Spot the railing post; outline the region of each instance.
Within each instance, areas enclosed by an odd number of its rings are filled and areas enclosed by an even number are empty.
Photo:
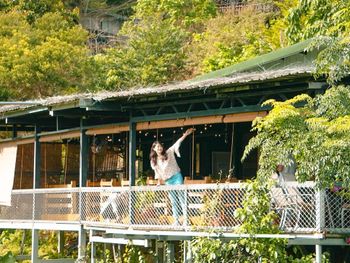
[[[325,227],[325,190],[321,189],[317,189],[316,194],[316,231],[319,233],[323,231]],[[322,261],[322,246],[318,244],[318,245],[315,246],[316,254],[316,263],[321,263]]]
[[[319,233],[323,231],[325,227],[325,190],[321,189],[316,189],[316,195],[315,193],[316,203],[315,201],[316,207],[316,231]]]
[[[133,226],[131,225],[135,224],[135,209],[133,205],[134,203],[134,199],[136,196],[135,190],[131,187],[130,186],[129,195],[129,226]]]
[[[183,209],[182,207],[183,211],[184,215],[183,214],[184,220],[184,224],[183,224],[185,228],[185,230],[187,230],[188,224],[189,223],[188,216],[188,192],[187,187],[183,190],[184,192],[184,205]]]

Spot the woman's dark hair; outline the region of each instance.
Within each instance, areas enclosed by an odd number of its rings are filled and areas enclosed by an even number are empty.
[[[163,146],[163,150],[161,154],[164,156],[165,160],[167,160],[167,154],[164,147],[159,141],[155,141],[152,145],[151,147],[150,154],[150,159],[152,163],[154,166],[157,165],[157,156],[158,156],[155,150],[154,151],[154,147],[158,144],[162,145]]]

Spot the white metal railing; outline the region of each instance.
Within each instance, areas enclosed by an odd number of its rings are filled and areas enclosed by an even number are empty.
[[[49,222],[78,223],[93,226],[155,230],[199,231],[213,229],[224,231],[232,231],[242,223],[234,215],[237,208],[241,208],[245,192],[244,184],[213,184],[166,186],[110,187],[54,189],[14,190],[12,194],[12,207],[0,207],[0,222]],[[302,184],[289,183],[282,187],[276,187],[271,190],[271,207],[279,216],[278,222],[281,229],[286,233],[310,233],[326,231],[330,233],[350,232],[350,200],[334,191],[327,190],[320,192],[316,191],[315,184],[310,182]]]

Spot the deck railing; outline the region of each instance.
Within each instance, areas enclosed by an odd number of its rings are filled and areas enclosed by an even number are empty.
[[[85,224],[91,226],[102,227],[127,228],[151,230],[202,231],[212,230],[233,231],[242,223],[235,215],[235,211],[242,207],[245,191],[244,184],[234,183],[236,184],[213,184],[166,186],[110,187],[55,189],[15,190],[12,194],[12,207],[0,207],[0,222],[20,222],[31,223],[44,222]],[[322,232],[335,233],[350,232],[350,209],[349,200],[343,196],[331,191],[317,191],[314,183],[289,183],[284,186],[273,188],[270,193],[271,197],[271,208],[279,215],[276,223],[286,233],[309,233]],[[177,219],[173,214],[178,214]]]

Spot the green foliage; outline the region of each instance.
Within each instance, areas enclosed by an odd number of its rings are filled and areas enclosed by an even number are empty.
[[[171,1],[165,0],[139,0],[134,7],[134,14],[129,21],[125,22],[119,35],[126,38],[126,44],[107,50],[106,54],[97,56],[96,60],[99,66],[107,77],[104,86],[109,89],[124,89],[130,87],[162,84],[170,81],[183,79],[188,74],[185,70],[186,56],[184,49],[186,45],[191,38],[190,32],[193,32],[200,28],[204,21],[212,17],[216,14],[216,9],[214,1],[210,0],[203,1],[199,0],[184,1],[184,0]]]
[[[206,23],[205,32],[194,35],[194,39],[188,49],[191,62],[190,65],[192,68],[194,64],[198,69],[194,72],[207,72],[219,69],[248,59],[255,56],[269,51],[263,39],[263,30],[265,26],[266,13],[258,12],[253,8],[247,8],[238,14],[231,12],[227,12],[212,19]]]
[[[87,33],[79,26],[72,26],[60,13],[48,13],[37,19],[32,25],[28,24],[24,14],[14,11],[4,13],[0,13],[0,23],[3,25],[0,30],[0,91],[8,93],[11,97],[24,98],[38,97],[55,95],[59,93],[67,93],[67,91],[80,91],[89,88],[93,86],[93,78],[95,77],[92,59],[88,55],[88,51],[86,47]]]
[[[313,50],[315,49],[320,50],[315,62],[316,66],[315,75],[318,76],[327,75],[327,81],[331,84],[335,84],[341,80],[349,74],[350,66],[350,54],[349,50],[350,46],[350,39],[348,36],[344,37],[337,37],[322,36],[315,38],[308,49],[309,50]]]
[[[7,252],[9,253],[4,254],[6,255],[0,256],[0,262],[5,263],[14,263],[16,262],[15,258],[11,252]]]
[[[196,25],[200,24],[206,20],[216,15],[216,6],[214,0],[139,0],[134,8],[135,12],[134,19],[139,19],[144,20],[155,15],[158,15],[164,19],[168,19],[172,22],[184,27],[188,28],[192,26],[196,27]]]
[[[255,122],[253,129],[258,133],[249,143],[245,151],[244,158],[253,148],[259,148],[260,152],[258,176],[262,178],[269,178],[275,168],[276,164],[281,163],[287,165],[294,159],[297,165],[297,169],[296,176],[299,181],[315,180],[319,187],[330,187],[337,181],[341,181],[345,187],[349,187],[350,183],[350,161],[349,163],[350,153],[349,135],[350,127],[350,116],[348,115],[350,107],[350,103],[347,99],[350,95],[350,91],[348,87],[334,87],[326,91],[326,95],[322,95],[312,99],[306,95],[301,95],[284,102],[269,101],[273,108],[268,116]],[[302,107],[296,107],[295,105],[303,101],[307,104]]]
[[[273,0],[273,5],[279,10],[270,14],[267,22],[267,26],[264,30],[265,41],[271,50],[274,50],[288,45],[288,40],[286,36],[286,29],[288,25],[287,18],[289,14],[291,9],[297,6],[299,0],[291,0],[279,1]]]
[[[291,10],[288,19],[287,35],[290,43],[295,43],[317,36],[327,36],[336,37],[341,36],[344,31],[348,30],[350,19],[349,4],[347,0],[339,0],[333,1],[321,0],[317,1],[301,0],[296,7]]]
[[[101,55],[95,58],[107,76],[106,82],[106,86],[111,89],[138,86],[154,85],[167,82],[167,81],[181,78],[181,74],[184,64],[184,56],[182,48],[186,39],[186,33],[180,28],[174,25],[168,20],[162,20],[158,17],[150,17],[148,20],[144,20],[137,24],[130,22],[125,25],[124,31],[128,32],[129,39],[127,47],[113,48],[108,50],[106,55]]]
[[[4,230],[1,232],[0,239],[0,256],[3,256],[8,255],[5,257],[11,258],[11,255],[19,255],[21,251],[21,247],[20,245],[22,241],[23,233],[23,231],[9,230]],[[31,248],[31,246],[30,239],[25,239],[23,254],[30,254]],[[30,236],[30,231],[26,231],[26,237]]]
[[[326,74],[330,83],[333,84],[340,80],[348,74],[349,70],[350,52],[349,53],[350,41],[349,35],[350,15],[350,10],[349,1],[345,0],[339,0],[330,2],[325,0],[317,1],[302,0],[295,8],[291,10],[288,17],[287,36],[290,43],[296,43],[300,41],[314,37],[315,40],[310,49],[317,49],[322,47],[323,50],[319,53],[316,63],[316,74],[321,75]]]
[[[0,3],[0,11],[7,11],[14,10],[22,12],[26,17],[27,22],[31,24],[35,22],[39,18],[48,13],[55,13],[55,12],[59,13],[72,23],[74,21],[78,21],[78,10],[71,12],[65,8],[65,6],[62,0],[15,0],[17,1],[2,0]]]
[[[194,75],[199,73],[208,72],[226,67],[249,59],[256,56],[269,52],[287,44],[285,38],[286,18],[289,13],[289,9],[297,4],[297,0],[279,1],[273,1],[260,3],[257,0],[249,1],[247,6],[242,8],[240,12],[234,10],[230,10],[219,14],[215,17],[204,23],[204,30],[199,32],[195,33],[192,41],[186,50],[189,55],[188,68]],[[263,4],[269,6],[270,8],[275,7],[274,11],[268,12],[257,7]]]
[[[191,246],[194,263],[205,263],[224,262],[228,263],[255,262],[314,262],[313,256],[309,255],[300,257],[286,251],[287,240],[283,239],[269,238],[241,238],[227,242],[218,239],[214,239],[203,237],[192,239]],[[261,180],[259,179],[248,183],[245,189],[245,197],[243,203],[243,207],[236,210],[235,215],[242,223],[237,230],[237,233],[246,234],[279,234],[277,215],[270,209],[271,200],[268,193],[272,183],[270,180]]]
[[[145,257],[140,249],[136,246],[131,245],[127,245],[125,248],[125,251],[123,257],[123,263],[146,263],[146,261]]]

